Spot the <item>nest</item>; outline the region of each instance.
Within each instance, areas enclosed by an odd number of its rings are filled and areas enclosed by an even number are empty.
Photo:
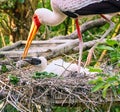
[[[88,109],[92,110],[92,108],[96,108],[97,106],[101,105],[115,101],[115,102],[119,102],[119,97],[118,99],[113,96],[111,91],[108,91],[109,94],[107,94],[106,99],[103,99],[101,92],[101,91],[96,92],[92,93],[91,90],[93,86],[88,83],[90,79],[95,79],[96,75],[89,72],[79,74],[75,72],[69,72],[72,73],[66,76],[64,75],[65,71],[64,73],[63,71],[63,75],[49,78],[33,78],[33,75],[39,67],[36,68],[36,67],[32,65],[27,67],[19,68],[19,69],[13,65],[15,64],[9,64],[11,65],[10,70],[9,72],[3,73],[0,76],[0,100],[3,104],[2,105],[0,101],[0,107],[2,111],[6,106],[8,104],[12,105],[14,107],[18,110],[22,112],[37,112],[33,110],[36,109],[38,110],[38,112],[40,111],[42,106],[48,107],[59,106],[80,106],[84,109],[88,108]],[[16,76],[19,80],[20,81],[16,84],[11,83],[9,76],[12,75]],[[57,67],[65,67],[60,65]]]
[[[99,104],[101,104],[104,102],[109,101],[104,99],[103,99],[101,95],[101,92],[93,93],[91,93],[91,91],[92,85],[88,84],[88,81],[91,79],[95,78],[95,76],[89,75],[81,75],[78,77],[59,77],[49,78],[39,79],[35,79],[28,75],[28,76],[26,75],[31,73],[28,73],[22,72],[26,70],[26,71],[29,69],[23,68],[20,70],[16,70],[0,75],[0,100],[5,102],[3,108],[4,108],[6,104],[9,104],[15,107],[17,110],[25,112],[31,112],[31,110],[34,106],[34,108],[38,108],[38,105],[49,106],[58,105],[63,106],[70,105],[74,106],[79,105],[83,105],[83,106],[88,108],[95,107]],[[8,77],[8,74],[12,74],[16,75],[20,79],[18,83],[15,85],[13,85],[10,81]]]

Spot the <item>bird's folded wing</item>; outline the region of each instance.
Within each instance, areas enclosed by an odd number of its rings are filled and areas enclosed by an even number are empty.
[[[75,18],[81,15],[85,15],[100,14],[104,14],[118,12],[120,11],[120,0],[61,0],[59,4],[59,8],[62,12],[71,17]]]

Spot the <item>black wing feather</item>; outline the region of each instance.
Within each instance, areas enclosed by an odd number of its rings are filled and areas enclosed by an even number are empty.
[[[111,13],[120,12],[120,0],[107,0],[97,3],[90,4],[84,7],[74,11],[75,12],[66,11],[62,13],[64,13],[70,17],[75,18],[79,16],[85,15],[100,14],[106,14]]]

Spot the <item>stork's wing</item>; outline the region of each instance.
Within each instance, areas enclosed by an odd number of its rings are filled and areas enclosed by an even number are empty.
[[[120,0],[54,0],[59,3],[57,3],[57,4],[60,10],[67,15],[71,17],[75,18],[80,15],[84,15],[97,14],[105,14],[109,13],[118,12],[120,11]]]
[[[87,6],[91,4],[103,2],[101,1],[106,1],[104,0],[60,0],[61,4],[60,2],[59,7],[62,11],[66,12],[64,11],[69,11],[73,12],[77,10],[82,9],[82,8]]]

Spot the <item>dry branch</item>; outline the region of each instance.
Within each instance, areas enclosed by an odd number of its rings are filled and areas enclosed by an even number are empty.
[[[81,32],[83,33],[87,30],[91,29],[95,27],[99,27],[105,25],[107,22],[103,19],[99,19],[97,20],[93,20],[85,23],[81,25]],[[52,38],[55,39],[76,39],[77,37],[77,31],[75,30],[74,32],[69,35],[63,36],[59,36]]]
[[[100,40],[102,39],[96,39],[98,40],[89,41],[84,43],[84,45],[83,49],[85,50],[90,48],[96,44],[97,43],[101,44],[105,44],[106,43],[106,39]],[[113,40],[115,40],[119,42],[120,42],[120,34],[116,36],[116,38],[115,36]],[[79,51],[79,48],[77,47],[73,50],[78,51]]]
[[[14,49],[18,46],[21,45],[22,41],[19,41],[13,44],[14,45],[4,47],[0,49],[0,53],[2,51],[8,51]]]
[[[78,52],[79,48],[77,47],[79,42],[79,41],[78,39],[74,39],[74,40],[67,41],[65,44],[63,40],[61,41],[63,44],[56,46],[58,47],[54,47],[52,48],[48,47],[48,49],[43,51],[39,50],[35,51],[37,50],[33,50],[28,53],[29,56],[38,56],[36,55],[42,56],[40,55],[47,57],[45,58],[50,59],[66,53],[67,53],[72,50],[73,51]],[[20,58],[22,56],[23,52],[24,51],[0,51],[0,56],[3,57],[1,56],[6,56],[16,58],[14,57]],[[105,39],[101,41],[99,40],[101,39],[96,39],[98,40],[87,41],[89,42],[84,42],[84,44],[83,49],[85,50],[92,47],[94,44],[99,43],[106,43],[106,39]],[[120,41],[120,34],[116,36],[115,39],[115,40]],[[43,43],[49,44],[49,41],[51,44],[52,40],[48,41]],[[15,46],[11,47],[11,50],[13,48],[17,45],[15,43]],[[4,48],[6,49],[10,49],[10,48]],[[19,45],[21,42],[18,42]],[[40,43],[39,41],[37,44]],[[58,41],[57,39],[56,41]]]
[[[79,51],[79,50],[78,46],[77,48],[79,41],[80,40],[76,39],[71,42],[69,42],[65,44],[61,45],[56,48],[51,49],[47,50],[50,52],[47,54],[48,59],[50,59],[57,56],[61,55],[65,53],[67,53],[71,50],[75,51],[75,52]],[[98,40],[94,40],[87,42],[84,43],[83,48],[85,50],[93,46],[94,44],[99,43],[106,43],[106,39],[105,39],[101,41],[99,40],[101,39],[96,39]],[[120,33],[119,35],[115,37],[115,40],[120,41]]]

